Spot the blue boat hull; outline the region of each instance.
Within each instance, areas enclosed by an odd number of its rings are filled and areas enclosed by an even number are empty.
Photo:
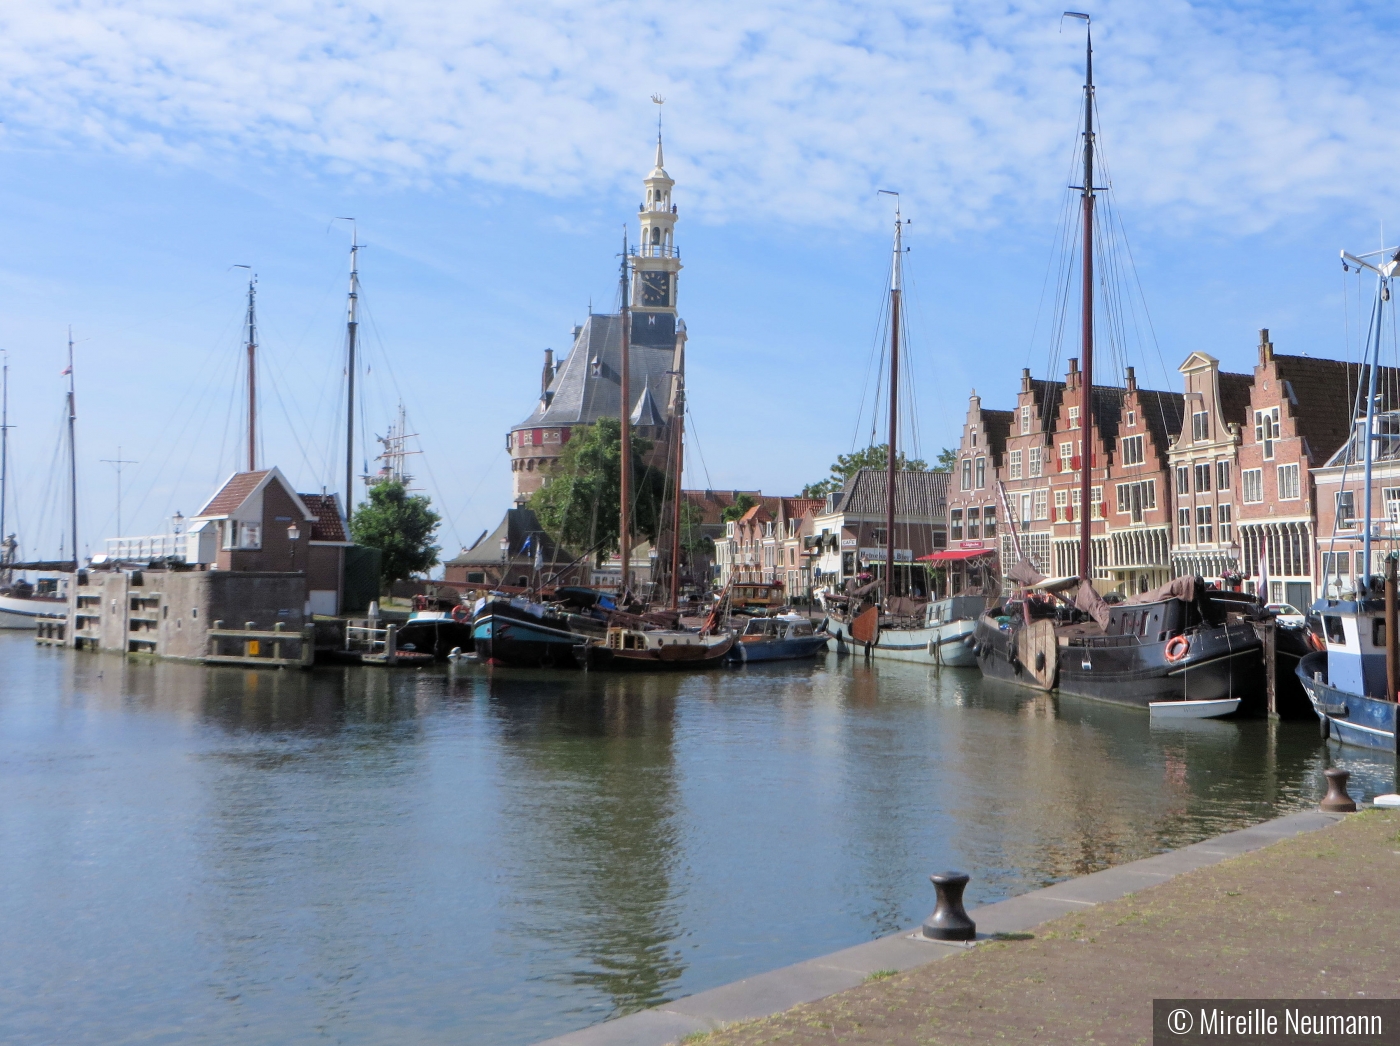
[[[813,657],[827,646],[827,636],[822,634],[784,639],[766,639],[749,642],[736,642],[729,652],[728,661],[744,663],[799,659]]]
[[[543,667],[574,668],[582,665],[588,642],[587,638],[577,633],[550,627],[542,623],[487,613],[478,616],[473,623],[473,640],[479,660],[516,667]]]
[[[1296,673],[1314,709],[1329,734],[1343,744],[1392,752],[1396,752],[1396,703],[1340,690],[1326,682],[1327,653],[1313,652],[1300,660]]]

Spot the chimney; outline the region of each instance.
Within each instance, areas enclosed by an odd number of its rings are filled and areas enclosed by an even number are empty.
[[[1031,375],[1030,368],[1023,368],[1022,373],[1021,392],[1025,393],[1031,391]]]
[[[1259,353],[1259,357],[1261,365],[1266,364],[1274,358],[1273,345],[1269,337],[1269,330],[1266,328],[1260,330]]]
[[[1068,359],[1069,369],[1066,384],[1070,389],[1078,388],[1079,384],[1078,378],[1079,372],[1079,361],[1077,357],[1072,357]]]
[[[554,376],[553,354],[552,349],[546,348],[544,351],[544,364],[542,372],[541,396],[547,393]]]
[[[1135,375],[1135,368],[1129,365],[1126,369],[1126,391],[1133,392],[1137,390]]]

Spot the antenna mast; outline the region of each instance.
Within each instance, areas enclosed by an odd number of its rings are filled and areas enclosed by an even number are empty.
[[[255,362],[257,346],[255,306],[256,273],[249,275],[247,326],[248,331],[247,352],[248,417],[248,471],[256,471],[256,410],[257,406],[256,391],[256,375]]]
[[[122,536],[121,517],[122,491],[122,483],[121,476],[124,465],[139,463],[133,460],[121,458],[122,447],[118,446],[118,459],[100,459],[104,463],[112,464],[116,470],[117,480],[117,495],[116,528],[118,536]]]
[[[11,427],[8,423],[8,351],[3,351],[3,364],[0,368],[0,573],[3,573],[3,566],[9,559],[8,547],[6,543],[6,516],[8,465],[8,432]]]
[[[886,563],[885,596],[887,601],[895,595],[894,572],[895,540],[896,476],[897,471],[899,330],[900,326],[902,243],[902,226],[899,193],[880,189],[880,193],[894,196],[896,203],[896,217],[893,247],[891,290],[891,346],[889,404],[889,428],[887,456],[886,543]]]

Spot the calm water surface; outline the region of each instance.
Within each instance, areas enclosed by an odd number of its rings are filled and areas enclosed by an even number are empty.
[[[1324,748],[1314,723],[1206,722],[1155,728],[1144,713],[984,684],[975,672],[823,658],[814,664],[652,677],[512,671],[461,665],[421,671],[246,672],[37,649],[28,634],[0,633],[0,1040],[13,1043],[420,1043],[523,1044],[915,924],[933,907],[928,872],[954,866],[971,872],[970,901],[983,903],[1315,804],[1329,759],[1353,770],[1353,794],[1394,790],[1393,759]]]

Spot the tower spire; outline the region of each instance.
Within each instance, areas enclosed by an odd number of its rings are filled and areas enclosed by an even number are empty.
[[[660,107],[664,105],[665,98],[658,94],[652,94],[651,99],[658,107],[658,117],[657,140],[655,168],[660,169],[664,167],[663,149],[662,140],[662,115]]]

